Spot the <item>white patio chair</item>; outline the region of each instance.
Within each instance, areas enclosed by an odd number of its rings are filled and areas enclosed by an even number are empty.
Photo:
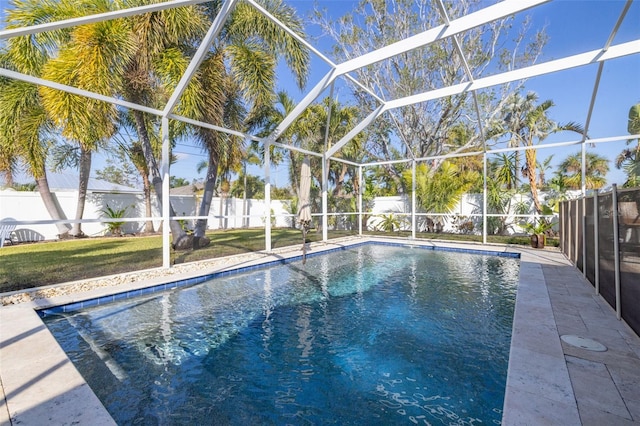
[[[11,236],[16,226],[15,224],[9,224],[4,222],[10,221],[12,222],[16,220],[12,218],[5,218],[0,221],[0,248],[3,247],[6,240],[12,243]]]

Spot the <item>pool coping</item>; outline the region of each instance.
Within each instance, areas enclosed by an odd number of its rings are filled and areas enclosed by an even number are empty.
[[[267,262],[281,262],[300,257],[300,249],[298,245],[290,250],[233,265],[228,264],[165,278],[160,277],[72,294],[7,306],[0,308],[0,383],[5,397],[0,399],[0,424],[66,424],[77,422],[96,425],[110,425],[115,423],[42,322],[36,310],[79,302],[121,292],[136,291],[170,281],[185,280],[242,267],[251,269]],[[578,410],[540,261],[570,265],[558,251],[535,251],[513,246],[439,242],[401,238],[358,237],[343,241],[312,244],[311,249],[313,255],[371,242],[442,248],[446,250],[477,251],[494,254],[507,253],[520,255],[520,279],[516,301],[503,419],[503,424],[530,424],[548,412],[559,413],[553,417],[566,425],[581,425]]]

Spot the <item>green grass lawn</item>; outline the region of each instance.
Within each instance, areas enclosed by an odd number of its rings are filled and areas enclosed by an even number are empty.
[[[162,265],[162,236],[157,235],[132,237],[79,239],[4,246],[0,251],[0,292],[5,292],[121,273],[158,267]],[[234,229],[208,232],[207,236],[211,239],[211,246],[194,251],[172,252],[172,262],[176,264],[265,250],[264,229]],[[301,244],[302,236],[300,230],[290,229],[272,229],[272,249]],[[482,236],[447,234],[420,234],[416,237],[431,239],[445,239],[482,242]],[[529,244],[529,237],[504,237],[490,236],[487,241],[508,244]],[[329,238],[336,238],[356,234],[356,231],[329,231]],[[306,241],[319,241],[323,236],[319,233],[311,230]],[[406,232],[389,234],[369,232],[370,235],[409,236]],[[554,241],[548,241],[548,245],[553,245]]]
[[[162,265],[162,236],[145,236],[110,238],[95,238],[55,241],[28,244],[6,245],[0,251],[0,292],[5,292],[121,273],[158,267]],[[203,249],[177,252],[172,251],[172,262],[176,264],[265,250],[264,229],[233,229],[206,233],[211,240],[211,245]],[[272,229],[272,248],[278,248],[302,243],[302,232],[294,229]],[[329,238],[335,238],[354,234],[346,231],[330,231]],[[307,241],[321,241],[322,235],[312,231],[308,235]]]

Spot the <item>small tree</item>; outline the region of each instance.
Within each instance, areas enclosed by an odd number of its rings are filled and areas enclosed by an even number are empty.
[[[381,220],[378,226],[379,229],[386,232],[390,232],[399,231],[400,225],[400,220],[392,214],[384,215],[380,215]]]
[[[476,171],[460,171],[457,165],[449,161],[445,161],[437,169],[429,168],[426,164],[422,163],[416,166],[416,181],[415,185],[417,202],[423,211],[429,213],[452,213],[461,200],[464,194],[470,190],[480,177]],[[412,188],[412,172],[408,170],[403,173],[403,182],[406,188]],[[435,219],[430,219],[426,222],[433,221],[436,229],[443,228],[442,217],[437,215]]]
[[[120,209],[113,209],[107,204],[106,208],[101,211],[107,218],[112,219],[117,219],[125,217],[127,207]],[[122,226],[127,222],[121,221],[111,221],[106,223],[106,225],[109,233],[113,236],[122,236]]]

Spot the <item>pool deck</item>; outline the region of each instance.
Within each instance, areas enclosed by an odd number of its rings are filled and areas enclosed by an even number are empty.
[[[314,243],[310,250],[317,252],[370,240],[500,252],[521,253],[520,280],[517,296],[503,417],[504,425],[640,425],[640,338],[623,322],[616,319],[615,311],[599,296],[595,295],[594,289],[560,252],[553,250],[537,250],[511,246],[452,243],[400,239],[353,238],[326,243]],[[161,277],[110,287],[104,287],[80,293],[0,307],[0,425],[63,425],[70,424],[111,425],[115,423],[40,320],[35,309],[90,299],[118,292],[160,284]],[[238,258],[237,262],[170,277],[171,281],[300,255],[299,246],[270,255],[265,255],[258,259]],[[574,335],[595,340],[608,348],[605,352],[598,352],[571,346],[560,339],[561,335]]]

